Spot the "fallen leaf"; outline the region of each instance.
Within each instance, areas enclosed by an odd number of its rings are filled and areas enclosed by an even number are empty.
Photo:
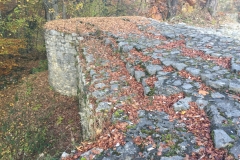
[[[186,111],[181,111],[181,113],[182,115],[186,113]]]
[[[160,145],[158,149],[157,155],[160,156],[162,155],[162,151],[163,149],[161,145]]]
[[[189,155],[187,153],[184,159],[185,160],[189,160]]]
[[[208,92],[203,90],[199,90],[199,94],[204,95],[204,96],[210,93]]]
[[[96,135],[100,135],[102,131],[101,129],[96,129]]]

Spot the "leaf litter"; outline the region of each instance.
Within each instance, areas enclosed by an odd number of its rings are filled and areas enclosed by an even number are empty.
[[[116,67],[121,68],[117,71],[113,72],[108,69],[107,71],[112,79],[104,80],[104,83],[114,80],[120,80],[124,75],[126,83],[130,86],[127,88],[119,88],[118,97],[122,96],[135,95],[131,97],[131,102],[122,102],[121,108],[133,123],[137,123],[138,119],[137,111],[142,109],[150,111],[163,111],[170,115],[170,120],[179,119],[187,125],[188,130],[194,134],[197,139],[196,143],[200,146],[205,146],[205,149],[200,151],[199,153],[192,153],[192,155],[186,155],[185,159],[218,159],[229,158],[226,150],[214,148],[212,139],[210,135],[210,122],[205,112],[197,107],[196,102],[190,102],[190,109],[183,113],[183,112],[176,113],[173,108],[172,105],[179,100],[185,97],[183,93],[172,95],[168,97],[161,95],[153,95],[151,101],[148,96],[144,96],[143,91],[142,84],[136,81],[128,72],[125,67],[125,63],[123,62],[118,54],[113,54],[110,47],[98,42],[100,41],[91,37],[92,38],[85,40],[84,45],[88,46],[88,51],[94,54],[95,57],[103,57],[109,60],[109,64],[106,66],[95,66],[95,70],[99,72],[107,67]],[[101,18],[82,18],[67,20],[61,20],[53,21],[45,26],[48,29],[56,29],[63,32],[77,32],[78,28],[80,33],[96,32],[98,30],[109,31],[115,34],[122,34],[126,36],[129,33],[137,33],[141,34],[144,32],[138,30],[136,23],[147,24],[148,22],[146,19],[137,17],[136,18],[128,17],[129,21],[123,20],[127,17],[114,18]],[[78,151],[71,159],[76,159],[84,152],[92,148],[97,147],[104,149],[113,148],[118,144],[124,145],[124,132],[128,124],[124,123],[111,124],[107,123],[101,133],[98,137],[96,141],[90,142],[82,142],[81,146],[77,147]],[[186,48],[185,41],[184,39],[177,41],[168,43],[156,47],[160,49],[167,49],[178,48],[182,49],[182,54],[193,58],[199,56],[206,60],[210,60],[226,68],[229,68],[229,62],[231,58],[214,57],[210,56],[205,56],[202,52]],[[132,50],[131,53],[142,61],[154,61],[150,57],[143,55],[141,51]],[[133,141],[137,144],[155,144],[150,136],[144,140],[137,136]],[[180,76],[191,79],[198,82],[202,82],[199,77],[195,77],[183,70],[179,72]],[[213,90],[202,83],[198,94],[206,95]],[[152,77],[146,80],[146,83],[152,87],[156,78]],[[111,103],[116,104],[116,99],[113,97],[105,97]],[[165,67],[163,71],[171,72],[175,69],[171,67]],[[160,155],[164,146],[159,145],[157,154]],[[148,33],[144,33],[145,36],[153,37],[154,36]],[[162,39],[166,38],[160,35],[154,38]],[[134,59],[128,57],[129,62],[134,62]],[[91,91],[93,91],[94,87],[90,85]],[[157,61],[153,63],[158,64],[162,62]],[[111,114],[116,109],[112,108]],[[115,45],[117,43],[112,39],[111,39]],[[141,71],[140,66],[136,67]],[[140,152],[139,155],[143,155]]]

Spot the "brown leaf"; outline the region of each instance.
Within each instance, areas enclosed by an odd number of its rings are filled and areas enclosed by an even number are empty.
[[[160,156],[162,155],[162,151],[163,149],[161,145],[160,145],[158,149],[157,155]]]
[[[189,160],[189,155],[187,153],[184,159],[185,160]]]
[[[203,90],[199,90],[199,94],[204,95],[204,96],[210,93],[208,92]]]

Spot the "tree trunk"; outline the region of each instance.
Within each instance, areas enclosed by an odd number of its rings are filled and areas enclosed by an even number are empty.
[[[175,16],[177,12],[178,4],[178,0],[167,0],[168,12],[167,18],[170,18]]]
[[[211,16],[215,16],[217,11],[218,4],[218,0],[207,0],[205,7],[211,15]]]
[[[56,19],[58,15],[58,0],[43,0],[44,7],[45,13],[45,18],[48,22],[49,21]]]
[[[66,5],[64,0],[61,2],[63,3],[62,6],[62,18],[64,19],[68,18],[66,16]]]
[[[54,7],[52,7],[54,11],[53,10],[52,16],[52,20],[57,18],[58,14],[58,0],[52,0],[52,6]]]

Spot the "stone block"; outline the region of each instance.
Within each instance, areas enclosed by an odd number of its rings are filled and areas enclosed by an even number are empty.
[[[214,143],[216,148],[218,149],[227,147],[229,145],[231,145],[229,144],[235,141],[230,137],[229,136],[225,131],[220,129],[217,129],[213,131],[214,133]]]

